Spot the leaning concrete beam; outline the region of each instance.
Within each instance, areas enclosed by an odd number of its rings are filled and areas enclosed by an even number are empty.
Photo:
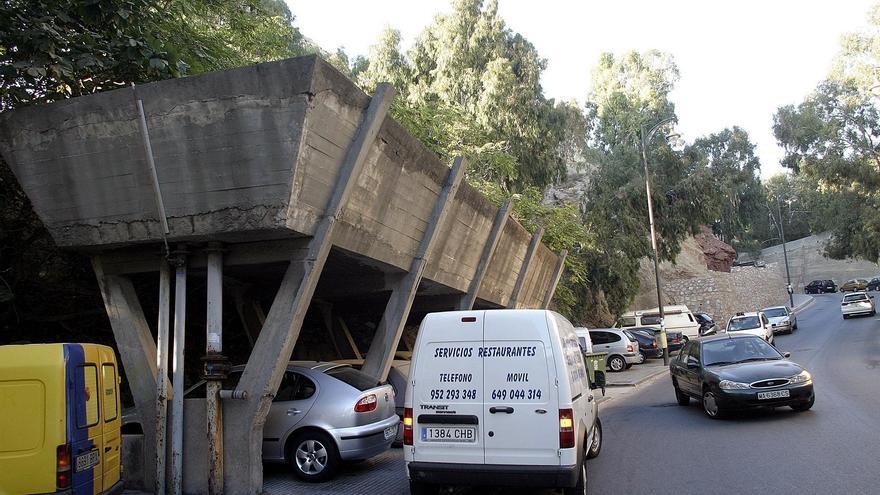
[[[469,285],[468,292],[462,297],[457,309],[462,310],[468,310],[472,309],[475,302],[482,283],[483,278],[489,266],[503,232],[512,208],[512,202],[509,197],[499,209],[496,215],[493,225],[484,247],[481,257],[474,275]]]
[[[227,437],[226,488],[227,493],[262,493],[262,431],[271,402],[279,386],[325,263],[329,254],[337,221],[356,183],[370,149],[390,107],[395,91],[389,84],[381,84],[376,91],[343,161],[334,191],[310,241],[305,256],[292,259],[237,387],[248,396],[244,404],[230,408],[230,415],[239,415]]]
[[[562,250],[559,254],[556,268],[552,276],[550,284],[548,286],[541,308],[543,309],[547,309],[553,297],[564,270],[565,262],[568,252],[567,250]]]
[[[416,293],[436,239],[436,233],[444,228],[452,200],[455,196],[467,167],[467,161],[458,156],[449,172],[444,186],[439,195],[430,220],[424,233],[417,253],[412,261],[410,270],[395,286],[366,356],[362,371],[380,380],[385,380],[388,374]]]
[[[97,279],[128,383],[137,409],[141,417],[144,436],[143,457],[137,462],[143,466],[144,486],[148,488],[156,487],[156,445],[154,441],[156,430],[155,412],[157,387],[156,344],[131,281],[124,277],[104,274],[102,259],[99,255],[91,259]],[[159,268],[159,260],[154,260],[154,269]]]
[[[510,297],[507,307],[513,309],[517,309],[518,300],[527,275],[532,260],[539,245],[545,229],[541,226],[533,235],[529,246],[525,256],[517,279]]]

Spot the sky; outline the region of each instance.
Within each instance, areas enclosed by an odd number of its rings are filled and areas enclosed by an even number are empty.
[[[841,34],[865,29],[868,9],[875,0],[666,0],[597,0],[499,0],[499,11],[510,29],[523,34],[548,62],[541,81],[546,97],[584,102],[590,90],[591,72],[602,52],[622,53],[634,49],[640,51],[654,48],[673,54],[681,75],[672,97],[679,120],[676,130],[686,142],[737,125],[747,130],[762,162],[761,176],[765,179],[780,172],[781,151],[772,132],[772,118],[779,106],[801,102],[827,74],[840,45]],[[350,0],[286,0],[296,18],[295,24],[303,34],[330,52],[342,46],[350,57],[366,55],[386,25],[401,31],[405,50],[436,14],[450,12],[450,0],[376,0],[369,2]]]

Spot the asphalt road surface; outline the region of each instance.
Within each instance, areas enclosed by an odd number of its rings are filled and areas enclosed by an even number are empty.
[[[791,360],[804,366],[812,373],[817,397],[814,407],[808,412],[797,413],[787,408],[743,412],[724,420],[710,420],[694,400],[689,407],[678,407],[668,375],[645,386],[638,393],[608,404],[601,412],[606,434],[602,454],[588,463],[589,489],[594,494],[732,494],[758,493],[787,494],[880,494],[880,320],[876,317],[862,317],[843,320],[839,308],[841,294],[816,295],[815,302],[798,315],[799,329],[792,335],[776,336],[776,343],[779,350],[791,352]]]

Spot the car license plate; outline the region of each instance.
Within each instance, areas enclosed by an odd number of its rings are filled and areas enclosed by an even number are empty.
[[[395,436],[397,431],[397,427],[395,426],[393,427],[389,427],[384,430],[384,436],[385,440],[387,440]]]
[[[75,462],[75,468],[76,472],[80,472],[88,469],[98,464],[99,462],[99,453],[96,449],[89,452],[77,456]]]
[[[770,399],[782,398],[786,398],[790,397],[790,390],[776,390],[778,391],[758,392],[757,396],[759,400]]]
[[[472,443],[476,442],[476,427],[466,426],[447,426],[442,427],[421,427],[421,440],[425,442],[445,442]]]

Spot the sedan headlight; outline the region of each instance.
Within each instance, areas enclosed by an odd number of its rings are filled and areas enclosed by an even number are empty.
[[[805,370],[800,373],[790,378],[790,384],[798,384],[807,382],[811,380],[811,374]]]
[[[719,387],[723,390],[738,390],[749,389],[750,385],[746,383],[737,382],[728,380],[723,380],[719,383]]]

